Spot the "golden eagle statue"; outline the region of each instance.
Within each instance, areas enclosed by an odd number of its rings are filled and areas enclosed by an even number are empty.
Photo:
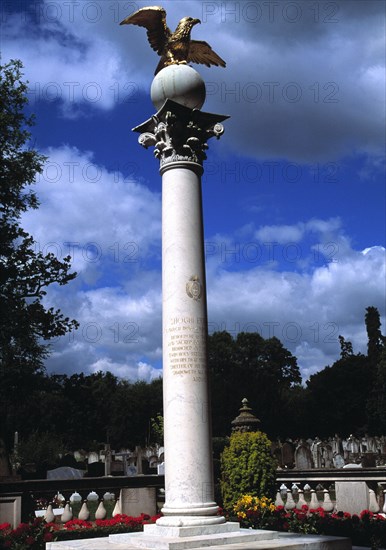
[[[162,7],[152,6],[148,6],[140,9],[123,20],[119,25],[132,24],[144,27],[147,29],[148,40],[153,50],[155,50],[161,58],[156,69],[155,74],[168,65],[179,64],[185,64],[190,62],[207,65],[208,67],[212,65],[226,67],[224,60],[215,53],[207,42],[203,41],[191,40],[190,35],[193,26],[202,21],[189,17],[184,17],[178,24],[176,30],[172,33],[166,23],[166,12]]]

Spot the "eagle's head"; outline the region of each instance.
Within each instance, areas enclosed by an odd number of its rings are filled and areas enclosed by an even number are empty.
[[[180,38],[189,36],[192,28],[193,28],[193,26],[202,22],[198,19],[197,19],[190,17],[183,17],[185,18],[181,19],[176,29],[174,34],[179,36],[182,37]]]

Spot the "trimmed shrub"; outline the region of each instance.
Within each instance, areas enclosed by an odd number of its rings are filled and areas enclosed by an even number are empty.
[[[262,497],[274,498],[275,492],[276,462],[271,453],[271,442],[263,432],[236,432],[231,435],[228,446],[224,450],[221,456],[221,490],[224,508],[230,513],[232,513],[234,505],[241,496],[247,494],[261,498]]]

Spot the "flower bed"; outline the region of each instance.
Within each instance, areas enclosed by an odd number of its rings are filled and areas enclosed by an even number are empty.
[[[43,518],[37,518],[33,521],[29,523],[21,523],[16,529],[12,529],[9,523],[0,524],[0,549],[23,550],[44,550],[45,543],[60,540],[65,540],[85,538],[91,538],[107,536],[111,534],[120,533],[142,531],[144,523],[154,523],[159,516],[150,517],[149,515],[143,514],[138,517],[133,517],[120,514],[111,519],[103,520],[87,521],[76,519],[71,520],[63,525],[55,523],[46,523]]]
[[[386,517],[382,514],[375,514],[366,509],[358,515],[351,515],[345,512],[327,513],[322,508],[310,509],[306,504],[300,509],[288,511],[282,506],[276,506],[266,497],[259,498],[249,495],[245,495],[236,502],[233,510],[242,526],[249,528],[269,529],[278,531],[348,537],[354,545],[363,546],[368,546],[374,549],[386,547]]]

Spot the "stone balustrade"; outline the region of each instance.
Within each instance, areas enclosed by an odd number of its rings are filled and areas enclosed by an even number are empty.
[[[17,481],[11,481],[0,483],[0,523],[8,522],[15,526],[22,521],[26,521],[35,515],[45,515],[46,511],[37,509],[51,503],[52,515],[61,517],[61,521],[68,521],[75,511],[76,518],[81,511],[81,519],[85,519],[88,511],[93,519],[97,512],[99,519],[103,519],[103,514],[108,512],[110,516],[120,513],[136,517],[143,513],[155,516],[164,499],[164,476],[158,475],[141,475],[132,477],[121,476],[111,477],[67,479],[61,480],[56,479]]]
[[[364,509],[376,513],[386,513],[386,469],[371,469],[355,468],[339,470],[339,476],[337,471],[304,471],[297,473],[293,471],[278,472],[277,481],[277,491],[275,504],[289,510],[296,508],[300,509],[305,504],[312,509],[321,508],[327,512],[337,511],[348,512],[352,514],[360,514]]]

